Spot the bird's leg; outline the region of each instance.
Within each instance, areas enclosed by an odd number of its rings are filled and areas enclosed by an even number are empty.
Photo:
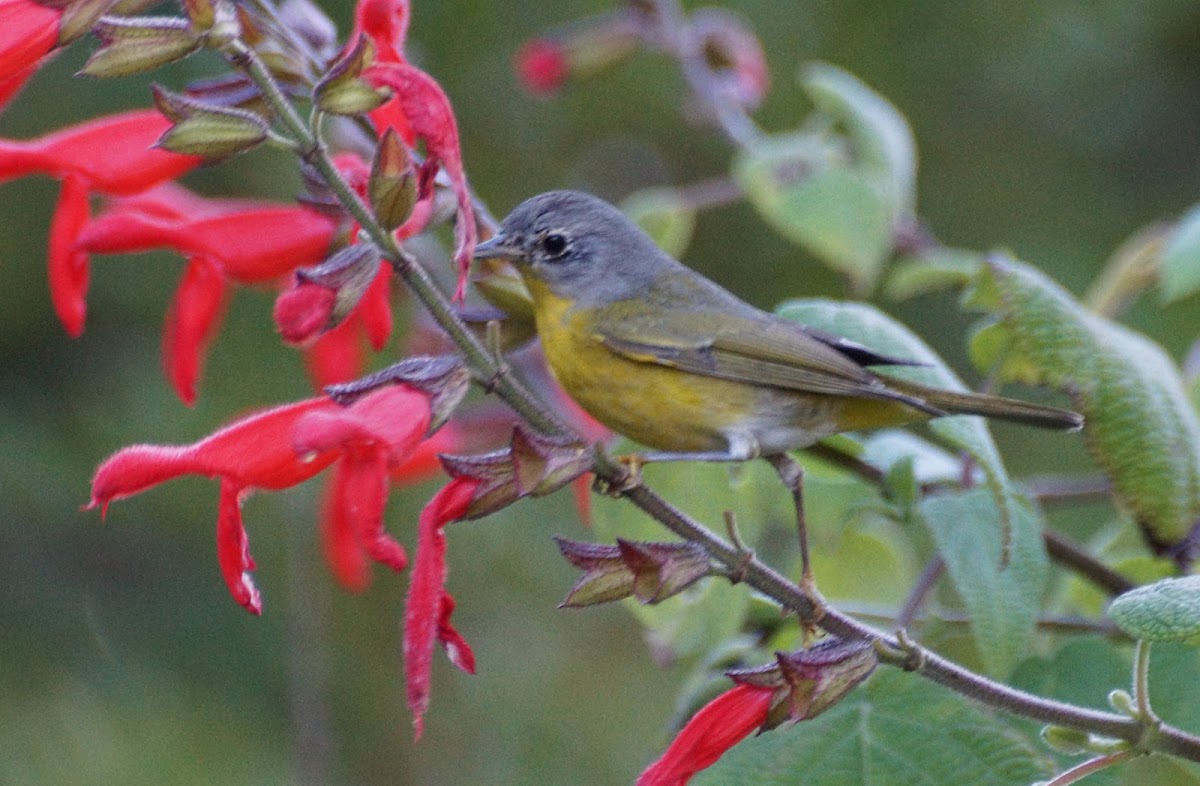
[[[802,574],[801,575],[801,586],[807,594],[814,592],[814,583],[811,570],[806,521],[803,499],[803,467],[786,452],[764,456],[776,471],[783,483],[792,493],[796,515]]]

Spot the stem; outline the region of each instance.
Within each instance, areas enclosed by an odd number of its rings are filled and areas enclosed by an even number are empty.
[[[678,0],[656,0],[654,6],[664,47],[678,60],[685,79],[696,97],[710,108],[720,128],[734,145],[740,148],[750,147],[763,135],[741,106],[722,93],[698,45],[690,25]]]
[[[1127,749],[1088,760],[1077,765],[1059,774],[1049,781],[1045,782],[1044,786],[1066,786],[1080,780],[1089,775],[1133,758],[1137,753],[1131,749]]]
[[[571,432],[544,406],[499,365],[486,347],[455,314],[448,300],[437,288],[428,274],[375,219],[369,208],[343,178],[324,148],[276,84],[265,65],[253,50],[238,42],[231,46],[230,56],[235,66],[241,67],[262,91],[265,98],[287,130],[301,146],[303,158],[317,169],[349,213],[386,257],[393,261],[396,271],[464,354],[469,367],[517,412],[538,430],[551,435],[567,435]]]
[[[917,616],[937,582],[945,572],[945,564],[940,556],[934,556],[928,562],[912,588],[909,595],[897,616],[895,623],[896,627],[906,628]]]
[[[1132,690],[1136,708],[1141,720],[1148,723],[1157,724],[1161,722],[1151,708],[1149,694],[1149,669],[1151,642],[1145,639],[1138,639],[1135,644],[1133,669]]]
[[[1004,710],[1042,721],[1136,742],[1143,738],[1144,724],[1136,719],[1047,699],[1009,687],[972,672],[924,648],[890,636],[829,607],[814,590],[797,585],[743,549],[734,546],[683,513],[651,489],[631,479],[628,469],[598,450],[594,468],[596,475],[622,496],[681,537],[704,547],[713,559],[760,592],[797,614],[804,625],[818,625],[830,634],[851,639],[881,642],[886,648],[903,654],[886,662],[908,668],[959,693]],[[321,173],[351,216],[394,264],[394,268],[460,348],[471,370],[531,425],[549,435],[561,437],[570,433],[537,399],[500,367],[485,345],[454,315],[449,303],[418,263],[399,247],[337,171],[324,148],[286,98],[258,56],[242,42],[235,42],[225,51],[234,66],[246,72],[257,85],[283,125],[300,145],[300,155]],[[1200,739],[1163,724],[1152,740],[1152,748],[1200,762]],[[683,16],[676,0],[660,1],[664,28],[678,30]],[[737,143],[745,129],[737,123],[722,124]],[[878,470],[866,467],[874,477]]]

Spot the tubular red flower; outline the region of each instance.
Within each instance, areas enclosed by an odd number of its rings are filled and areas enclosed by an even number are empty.
[[[180,284],[166,316],[163,346],[163,364],[167,376],[182,401],[189,407],[196,401],[196,388],[208,347],[219,323],[223,308],[227,300],[225,283],[218,266],[206,257],[198,256],[189,259]]]
[[[347,382],[361,376],[366,365],[365,349],[362,342],[358,314],[352,313],[342,324],[320,335],[312,345],[306,348],[304,353],[307,370],[314,387],[321,389],[329,385]]]
[[[36,139],[19,141],[0,140],[0,181],[37,173],[60,178],[72,173],[81,176],[89,185],[92,192],[113,195],[132,194],[178,177],[202,163],[204,159],[174,153],[154,147],[157,140],[170,126],[169,122],[155,110],[137,110],[100,118],[67,128]]]
[[[360,0],[355,9],[353,30],[348,40],[353,44],[362,34],[370,38],[376,47],[376,57],[378,62],[406,62],[403,53],[410,17],[409,3],[405,0]]]
[[[57,47],[63,10],[52,8],[30,0],[0,0],[0,76],[0,108],[11,97],[36,70],[40,62]]]
[[[206,199],[175,185],[164,185],[139,195],[116,200],[79,231],[74,246],[83,259],[77,266],[87,269],[87,253],[130,253],[165,247],[175,249],[189,257],[188,266],[167,317],[163,351],[167,374],[181,399],[190,406],[195,401],[196,387],[208,346],[217,331],[229,283],[254,284],[273,281],[299,267],[313,265],[325,257],[336,230],[335,220],[305,207],[228,199]],[[293,313],[286,326],[291,331],[284,336],[293,338],[299,332]]]
[[[408,463],[429,427],[431,415],[427,394],[401,385],[390,385],[370,392],[345,408],[324,396],[284,405],[241,418],[194,444],[180,446],[134,445],[117,452],[96,470],[89,507],[106,509],[109,503],[188,473],[221,478],[221,493],[217,527],[218,560],[227,586],[237,602],[257,615],[262,605],[249,573],[254,568],[240,512],[241,501],[254,489],[276,490],[300,484],[337,461],[338,468],[327,504],[326,549],[336,577],[353,588],[365,586],[366,556],[399,571],[408,563],[403,550],[383,529],[383,513],[392,472]]]
[[[325,509],[329,518],[324,529],[326,539],[325,550],[334,574],[351,589],[362,589],[369,580],[364,555],[397,571],[403,570],[408,560],[403,548],[384,531],[383,520],[392,469],[407,462],[422,440],[429,427],[431,416],[427,394],[403,385],[390,385],[370,392],[347,408],[309,413],[296,423],[292,437],[295,450],[302,453],[336,450],[341,457]]]
[[[330,288],[309,282],[296,282],[284,290],[276,300],[273,310],[273,319],[282,338],[286,343],[303,346],[310,344],[326,330],[331,319],[337,300],[337,293]]]
[[[86,253],[77,250],[76,239],[89,219],[89,205],[88,184],[81,176],[71,173],[64,178],[60,196],[52,218],[49,234],[48,263],[49,285],[52,303],[56,314],[70,336],[77,339],[83,332],[86,314],[86,297],[90,276],[89,262]]]
[[[317,474],[338,457],[335,451],[298,457],[291,447],[291,430],[298,419],[312,412],[340,408],[329,398],[314,398],[262,411],[236,421],[198,442],[185,446],[135,445],[119,451],[100,465],[94,477],[89,508],[101,507],[103,513],[111,501],[138,493],[187,473],[221,478],[221,492],[217,525],[218,562],[230,593],[240,605],[255,614],[261,613],[261,599],[248,573],[254,567],[240,512],[241,499],[255,488],[278,489],[295,485]]]
[[[421,513],[418,526],[418,546],[406,605],[404,647],[408,705],[414,717],[415,738],[419,739],[423,729],[423,716],[429,704],[433,648],[435,641],[440,641],[447,650],[454,665],[473,673],[474,657],[468,645],[449,623],[449,616],[454,604],[445,589],[447,572],[446,561],[445,525],[463,516],[479,484],[478,480],[459,477],[452,480],[432,498]]]
[[[533,94],[539,96],[548,96],[562,87],[569,72],[569,63],[562,45],[555,41],[544,39],[536,39],[525,42],[517,52],[514,58],[514,69],[522,85]]]
[[[299,267],[314,265],[326,256],[336,228],[334,220],[314,210],[301,206],[249,203],[237,200],[206,200],[217,203],[200,214],[166,215],[169,202],[154,203],[148,211],[144,201],[130,200],[115,203],[89,223],[79,237],[79,248],[91,253],[130,253],[168,247],[188,255],[201,255],[217,263],[226,277],[239,283],[254,284],[272,281]]]
[[[477,239],[477,232],[470,194],[463,165],[456,121],[448,98],[435,80],[424,72],[406,63],[381,62],[368,69],[364,75],[377,87],[386,86],[396,92],[392,100],[397,103],[417,136],[425,141],[427,155],[441,163],[451,182],[457,200],[457,215],[455,225],[456,248],[455,257],[461,270],[455,296],[460,302],[465,295],[466,277]]]
[[[712,765],[727,751],[764,723],[773,697],[773,690],[743,684],[735,687],[719,696],[699,710],[679,733],[661,757],[642,773],[637,782],[638,786],[683,786],[698,772]]]

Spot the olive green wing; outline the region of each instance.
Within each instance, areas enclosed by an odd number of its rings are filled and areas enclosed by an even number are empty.
[[[920,399],[891,389],[843,351],[854,352],[883,362],[902,362],[876,355],[866,348],[847,342],[850,349],[840,350],[805,331],[801,326],[766,314],[747,316],[725,313],[659,311],[651,316],[631,318],[616,314],[598,314],[593,327],[599,341],[610,350],[632,360],[676,368],[688,372],[750,384],[816,394],[895,400],[936,415],[941,413]]]

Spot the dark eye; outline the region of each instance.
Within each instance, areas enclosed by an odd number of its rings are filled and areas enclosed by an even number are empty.
[[[567,251],[568,245],[568,240],[562,235],[555,232],[544,237],[542,244],[544,251],[551,257],[560,257]]]

